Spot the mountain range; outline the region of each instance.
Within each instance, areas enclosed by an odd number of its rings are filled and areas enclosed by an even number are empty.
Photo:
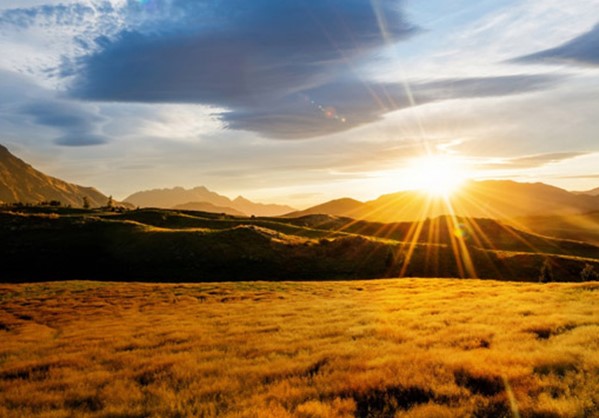
[[[74,184],[46,175],[12,154],[5,146],[0,145],[0,203],[14,203],[37,204],[41,202],[57,201],[66,206],[82,207],[85,198],[91,208],[105,206],[110,198],[93,187],[86,187]],[[170,189],[161,189],[138,192],[131,195],[121,204],[128,207],[147,207],[168,208],[218,213],[224,213],[235,216],[277,216],[296,210],[291,207],[283,205],[255,203],[240,196],[233,200],[211,191],[204,187],[198,187],[188,190],[178,187]]]
[[[300,211],[289,213],[286,217],[295,217],[313,214],[325,214],[379,222],[416,221],[446,215],[507,220],[517,218],[542,215],[547,216],[566,216],[582,214],[599,210],[599,196],[573,193],[559,188],[541,183],[521,183],[505,180],[489,180],[485,181],[468,181],[457,191],[446,197],[432,196],[424,191],[405,191],[381,196],[371,201],[363,202],[347,198],[334,200]]]
[[[247,216],[251,215],[262,216],[279,216],[296,210],[289,206],[284,205],[255,203],[241,196],[232,200],[227,197],[212,191],[203,186],[199,186],[191,189],[187,189],[180,187],[161,189],[156,189],[137,192],[127,197],[124,201],[138,207],[150,207],[168,209],[182,209],[203,211],[229,214],[238,216],[243,215]]]
[[[350,198],[336,199],[299,211],[285,205],[256,203],[240,196],[232,200],[202,186],[189,189],[179,187],[142,191],[132,194],[124,200],[126,205],[219,213],[235,216],[284,216],[290,218],[318,214],[338,216],[383,223],[418,221],[445,215],[478,218],[489,218],[512,222],[519,227],[559,237],[588,239],[592,242],[599,242],[599,222],[599,188],[583,192],[571,192],[541,183],[522,183],[506,180],[468,181],[457,191],[446,197],[434,197],[422,191],[405,191],[384,195],[370,201],[363,202]],[[81,207],[85,198],[93,208],[106,205],[108,197],[94,188],[80,186],[46,175],[10,153],[6,147],[0,145],[0,203],[38,203],[42,201],[59,201],[64,205]]]

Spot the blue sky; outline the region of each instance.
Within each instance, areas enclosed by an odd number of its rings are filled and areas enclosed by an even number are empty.
[[[467,1],[317,0],[21,0],[0,2],[0,142],[45,172],[81,184],[92,185],[120,199],[140,189],[203,185],[231,196],[241,194],[253,199],[277,201],[300,207],[345,195],[365,199],[414,186],[407,169],[423,153],[447,154],[476,178],[511,178],[521,181],[541,181],[570,189],[589,189],[599,185],[599,98],[599,2],[595,0],[568,2],[553,0]]]

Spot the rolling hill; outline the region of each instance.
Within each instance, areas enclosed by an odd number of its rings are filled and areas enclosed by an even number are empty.
[[[111,212],[56,209],[52,213],[35,207],[0,209],[0,242],[12,242],[0,254],[4,281],[22,281],[79,279],[152,281],[287,280],[312,280],[399,277],[468,277],[537,282],[545,265],[549,264],[554,281],[580,281],[583,269],[599,271],[599,247],[584,242],[554,239],[524,232],[497,221],[486,219],[439,217],[426,222],[387,224],[312,214],[304,218],[226,217],[202,212],[143,209],[119,213]]]
[[[351,204],[338,204],[347,201],[346,199],[328,202],[305,210],[288,214],[289,217],[294,217],[320,213],[338,216],[344,216],[379,222],[417,221],[444,215],[451,215],[480,218],[506,219],[538,215],[540,210],[545,216],[564,216],[580,214],[599,210],[599,196],[581,195],[540,183],[520,183],[512,181],[488,180],[490,181],[470,181],[448,198],[432,197],[423,191],[405,191],[381,196],[374,200],[366,202],[351,201]]]
[[[137,192],[127,197],[124,201],[139,207],[149,207],[169,209],[193,203],[196,207],[199,203],[213,205],[222,208],[228,208],[244,215],[269,216],[277,216],[294,211],[294,208],[284,205],[256,203],[244,198],[240,196],[233,200],[217,193],[209,190],[206,187],[201,186],[190,189],[179,187],[160,189],[155,189]],[[214,210],[218,213],[223,212],[228,213],[232,211]],[[210,207],[205,206],[204,211]]]
[[[599,196],[599,187],[593,189],[585,191],[577,192],[575,193],[578,194],[588,195],[595,196]]]
[[[206,202],[188,202],[188,203],[177,205],[172,208],[175,210],[181,210],[196,211],[214,213],[221,213],[234,216],[246,216],[245,214],[239,211],[229,207],[225,207],[217,206],[213,204]]]
[[[341,198],[320,204],[302,211],[297,211],[284,215],[289,218],[300,217],[310,215],[325,214],[337,216],[343,216],[353,218],[359,218],[365,207],[364,203],[351,198]]]
[[[44,201],[59,201],[64,205],[69,205],[80,208],[83,204],[83,198],[86,197],[91,207],[105,206],[109,198],[92,187],[85,187],[70,183],[44,174],[10,153],[6,147],[0,145],[0,202],[9,203],[38,203]]]
[[[571,239],[580,240],[599,245],[599,211],[581,214],[545,216],[541,215],[519,218],[514,219],[512,223],[518,228],[533,231],[547,236],[565,239]]]

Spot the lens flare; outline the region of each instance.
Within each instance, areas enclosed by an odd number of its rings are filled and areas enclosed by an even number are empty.
[[[336,108],[332,106],[328,106],[321,104],[307,96],[308,95],[300,95],[304,101],[306,103],[318,110],[326,119],[335,120],[341,123],[346,123],[348,119],[344,116],[339,114]]]
[[[459,225],[458,223],[454,229],[454,236],[462,240],[468,240],[470,237],[470,232],[467,226],[461,223]]]

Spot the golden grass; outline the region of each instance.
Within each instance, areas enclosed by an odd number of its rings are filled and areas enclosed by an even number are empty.
[[[125,283],[66,282],[0,286],[0,416],[85,417],[343,417],[347,416],[402,417],[590,417],[599,415],[599,283],[563,284],[540,284],[448,279],[402,279],[390,280],[304,283],[270,282],[173,285]]]

